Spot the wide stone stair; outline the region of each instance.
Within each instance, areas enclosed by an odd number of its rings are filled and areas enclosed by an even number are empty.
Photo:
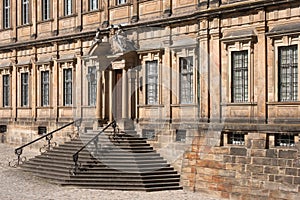
[[[72,140],[52,149],[52,150],[35,157],[21,165],[21,169],[52,182],[64,186],[74,186],[82,188],[117,190],[134,190],[147,191],[174,190],[183,189],[180,185],[180,175],[147,143],[146,139],[139,137],[134,131],[114,134],[109,131],[102,134],[98,137],[98,142],[89,145],[79,153],[79,159],[80,165],[79,169],[74,170],[73,154],[97,134],[89,130],[86,134],[81,134],[79,138]]]

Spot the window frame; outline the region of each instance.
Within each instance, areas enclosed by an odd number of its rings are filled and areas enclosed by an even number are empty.
[[[280,46],[277,49],[278,62],[277,65],[277,75],[278,73],[277,80],[277,86],[278,92],[277,94],[278,102],[293,102],[298,101],[299,95],[298,96],[299,90],[299,85],[298,87],[299,81],[299,61],[298,63],[299,55],[299,50],[298,45],[294,44],[290,44],[292,45]],[[287,49],[291,52],[292,48],[295,48],[295,52],[296,58],[293,57],[294,61],[296,61],[296,63],[288,63],[289,67],[284,68],[288,70],[290,69],[290,75],[292,76],[290,82],[287,87],[291,88],[290,90],[286,89],[285,96],[285,100],[283,97],[283,92],[282,94],[283,89],[280,87],[284,84],[281,77],[285,74],[281,73],[282,68],[283,69],[281,61],[282,61],[281,50],[286,49]],[[296,67],[292,67],[290,66],[294,64],[298,65]],[[296,91],[297,92],[293,92],[295,89]],[[294,70],[291,68],[295,68]],[[293,95],[291,93],[292,90]],[[294,71],[294,73],[291,72]],[[288,79],[288,78],[289,77],[285,78]],[[294,82],[291,81],[294,80]],[[296,73],[296,78],[295,76]],[[296,85],[296,89],[295,88]]]
[[[41,105],[42,107],[46,107],[50,105],[50,71],[48,70],[44,70],[40,72],[41,82],[40,81],[41,85]],[[47,80],[45,80],[44,75],[47,74]],[[46,91],[45,89],[46,87]]]
[[[127,3],[127,0],[116,0],[116,5],[119,6],[117,5],[122,5]]]
[[[66,106],[72,106],[73,102],[73,69],[71,68],[63,68],[63,105]],[[65,74],[68,72],[70,72],[70,75]]]
[[[10,104],[11,86],[11,78],[10,74],[3,74],[2,77],[2,85],[3,83],[2,87],[3,97],[2,101],[3,100],[2,104],[4,104],[1,106],[6,107],[10,107],[11,103]]]
[[[29,72],[21,72],[21,100],[20,104],[21,102],[21,107],[28,107],[29,105]]]
[[[22,14],[22,25],[26,25],[30,23],[30,0],[22,0],[22,8],[21,6]]]
[[[3,3],[3,28],[6,29],[10,28],[11,26],[11,0],[4,0]]]
[[[249,71],[250,73],[249,66],[249,51],[247,50],[241,50],[239,51],[231,51],[230,58],[231,56],[231,64],[230,62],[231,68],[231,86],[230,84],[231,92],[230,94],[231,98],[231,102],[234,103],[242,103],[249,102]],[[236,95],[238,88],[240,88],[235,85],[236,81],[236,72],[237,74],[239,70],[241,74],[241,76],[240,77],[242,81],[241,88],[241,96],[239,99]],[[239,56],[243,56],[242,61],[244,61],[239,68],[235,66],[235,60],[234,56],[236,55]],[[247,77],[245,81],[245,76]]]
[[[146,85],[145,83],[146,89],[146,104],[149,105],[155,105],[159,104],[159,68],[159,64],[158,60],[153,60],[151,61],[147,61],[145,62],[146,68],[146,73],[145,71],[146,77]],[[156,66],[156,70],[155,72],[151,72],[150,74],[150,66]],[[152,92],[150,92],[149,86],[153,85],[153,89],[151,89],[151,91],[154,90],[153,94],[152,96]],[[149,84],[149,78],[153,79],[153,83]],[[153,101],[151,100],[152,98],[153,100]],[[151,65],[154,64],[156,65]],[[155,73],[156,72],[156,75]]]
[[[194,57],[192,56],[187,56],[183,57],[179,57],[179,96],[179,100],[180,104],[190,104],[194,103],[194,79],[195,81],[194,74]],[[183,77],[185,77],[186,76],[190,78],[190,83],[187,87],[183,88]],[[187,64],[186,62],[187,68],[191,68],[185,72],[183,72],[183,67],[182,62],[185,60],[187,60]],[[184,93],[190,93],[186,95],[185,100],[183,100],[183,90],[185,89],[189,90]]]
[[[46,21],[50,19],[51,19],[51,1],[49,0],[42,0],[42,6],[41,4],[42,10],[42,21]]]
[[[94,11],[99,9],[99,0],[89,0],[89,11]]]
[[[73,14],[73,4],[74,4],[73,0],[64,0],[64,16],[69,16]]]

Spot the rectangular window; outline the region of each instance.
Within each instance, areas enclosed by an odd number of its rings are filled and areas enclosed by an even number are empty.
[[[29,83],[28,74],[27,72],[25,73],[21,73],[21,106],[28,106],[29,104],[29,95],[28,97],[29,91]]]
[[[43,20],[47,20],[50,19],[50,0],[43,0],[42,3],[42,18]]]
[[[157,104],[158,102],[158,61],[147,61],[146,64],[146,94],[147,104]]]
[[[90,11],[97,10],[98,8],[98,0],[89,0],[90,3],[89,4]]]
[[[8,75],[3,75],[3,107],[11,106],[10,105],[10,76]]]
[[[188,104],[193,102],[193,57],[189,56],[189,57],[179,59],[180,65],[180,103],[184,103]]]
[[[88,104],[89,106],[93,106],[96,105],[96,100],[97,86],[96,69],[96,68],[94,65],[93,67],[89,67],[88,70]]]
[[[176,141],[179,142],[185,142],[186,140],[186,130],[176,130]]]
[[[71,15],[72,13],[73,2],[72,1],[74,0],[64,0],[64,10],[65,16]]]
[[[29,24],[29,0],[22,0],[22,23],[23,25],[28,24]]]
[[[48,106],[49,104],[49,89],[50,91],[49,86],[49,71],[42,71],[41,74],[41,106]]]
[[[10,28],[10,0],[4,0],[3,11],[3,23],[4,29],[9,28]]]
[[[232,102],[247,102],[248,100],[248,51],[239,51],[237,52],[232,52],[232,88],[231,86],[232,94]]]
[[[295,146],[295,136],[299,135],[298,134],[286,133],[287,134],[283,133],[280,133],[275,135],[275,146],[286,147],[291,147]]]
[[[227,138],[228,144],[239,145],[243,145],[241,146],[245,145],[245,137],[246,133],[240,132],[232,132],[228,133],[228,140]]]
[[[63,70],[63,74],[64,80],[63,78],[64,84],[63,82],[64,86],[64,101],[63,101],[65,106],[72,105],[72,70],[70,67],[69,69],[65,69]]]
[[[116,3],[117,5],[124,4],[128,1],[124,0],[116,0]]]
[[[279,82],[279,101],[297,101],[298,97],[298,50],[297,45],[292,45],[294,46],[280,47],[279,50],[279,72],[278,76]]]

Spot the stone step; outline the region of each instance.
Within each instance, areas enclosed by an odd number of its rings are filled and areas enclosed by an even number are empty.
[[[43,178],[51,182],[65,186],[74,186],[83,188],[102,189],[132,190],[151,191],[181,189],[180,184],[180,176],[147,142],[144,138],[140,138],[134,131],[129,134],[124,133],[114,134],[110,132],[106,132],[100,135],[98,139],[98,149],[96,149],[93,142],[81,151],[78,158],[79,169],[75,173],[74,168],[73,155],[95,136],[95,132],[89,131],[79,138],[74,139],[30,160],[22,165],[22,170],[29,172],[38,177]]]

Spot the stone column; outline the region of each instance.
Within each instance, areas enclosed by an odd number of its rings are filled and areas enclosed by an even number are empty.
[[[133,128],[133,123],[131,119],[129,119],[128,110],[129,109],[128,102],[128,81],[127,72],[123,67],[122,72],[122,119],[121,119],[117,121],[118,125],[121,130],[132,130]]]
[[[102,119],[102,73],[98,68],[97,72],[97,76],[96,74],[97,80],[97,89],[96,106],[96,118],[97,120]]]
[[[108,86],[109,92],[109,121],[111,122],[113,119],[113,71],[109,71],[109,88]]]
[[[127,71],[124,69],[122,69],[122,118],[124,119],[128,119],[128,86],[127,75]]]

